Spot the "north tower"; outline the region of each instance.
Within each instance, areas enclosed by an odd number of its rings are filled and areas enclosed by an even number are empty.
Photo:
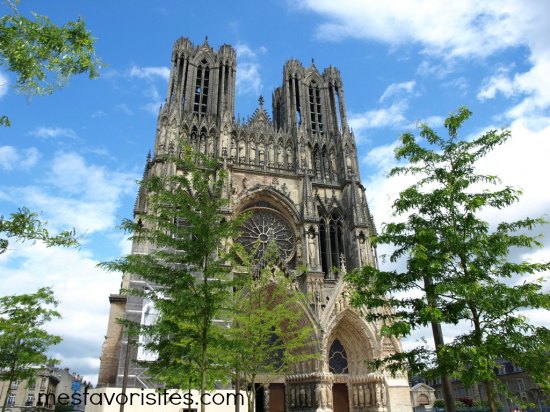
[[[264,107],[264,99],[260,96],[258,107],[246,122],[234,117],[236,73],[236,52],[230,45],[223,45],[216,51],[206,42],[197,46],[184,37],[174,43],[166,102],[159,111],[153,155],[147,157],[144,176],[175,173],[162,160],[162,154],[176,150],[178,138],[182,137],[197,150],[217,160],[227,171],[224,194],[229,206],[220,212],[228,216],[250,211],[250,224],[245,224],[239,241],[246,245],[266,235],[260,228],[277,226],[277,235],[273,240],[279,245],[286,270],[294,274],[298,287],[311,299],[303,314],[316,334],[315,352],[320,354],[320,359],[296,365],[292,373],[266,388],[270,395],[266,407],[271,411],[407,411],[411,409],[407,376],[392,377],[387,373],[370,370],[363,361],[382,357],[401,349],[396,339],[381,336],[379,324],[365,321],[364,310],[352,308],[349,303],[349,293],[341,275],[350,269],[376,264],[376,253],[368,239],[375,229],[366,199],[364,186],[360,183],[355,138],[347,123],[343,85],[339,70],[331,66],[320,72],[313,62],[307,68],[295,59],[284,64],[282,84],[272,94],[272,117]],[[144,371],[130,362],[144,355],[136,348],[127,349],[127,342],[116,322],[117,317],[144,322],[149,309],[140,297],[111,295],[111,312],[106,340],[103,347],[98,385],[121,386],[127,353],[129,358],[128,387],[146,387],[152,385]],[[135,219],[147,212],[146,195],[140,191],[134,209]],[[123,288],[143,287],[141,279],[126,273],[123,278]],[[133,244],[132,253],[148,253],[147,245]],[[305,273],[297,273],[297,267],[306,267]]]

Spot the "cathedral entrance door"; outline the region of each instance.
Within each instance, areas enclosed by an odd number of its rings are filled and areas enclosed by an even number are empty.
[[[341,383],[334,383],[333,386],[333,412],[349,412],[349,404],[348,389],[347,384]]]
[[[284,384],[280,383],[273,383],[269,385],[269,412],[285,412],[285,388]]]

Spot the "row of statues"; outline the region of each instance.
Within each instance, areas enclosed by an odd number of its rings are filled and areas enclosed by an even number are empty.
[[[332,384],[327,383],[313,384],[294,384],[290,386],[289,407],[298,409],[316,407],[323,409],[332,408],[333,404],[333,391]],[[383,408],[387,406],[386,387],[382,381],[366,383],[355,383],[348,386],[349,393],[354,409],[364,409],[372,407]]]

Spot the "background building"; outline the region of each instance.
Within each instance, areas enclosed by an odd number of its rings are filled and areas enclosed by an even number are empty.
[[[184,37],[174,43],[167,99],[159,114],[153,155],[147,158],[144,177],[174,173],[159,155],[177,151],[177,138],[182,135],[194,148],[219,161],[227,171],[224,194],[229,202],[228,209],[220,211],[228,217],[250,211],[251,216],[238,240],[246,246],[257,240],[274,240],[279,245],[285,270],[293,272],[301,265],[308,269],[297,278],[299,288],[311,298],[303,318],[313,329],[318,342],[311,345],[310,351],[322,354],[322,359],[295,365],[295,372],[269,385],[269,411],[351,410],[356,411],[376,410],[410,411],[409,386],[405,375],[394,377],[369,370],[364,360],[382,357],[401,349],[397,339],[381,337],[379,325],[365,321],[363,312],[350,307],[347,286],[341,278],[347,269],[376,264],[376,254],[368,239],[375,229],[359,177],[355,138],[347,123],[343,84],[338,69],[331,66],[320,72],[312,61],[308,68],[293,59],[283,66],[283,82],[272,95],[272,118],[266,110],[261,96],[256,111],[246,120],[234,116],[236,69],[236,52],[230,45],[223,45],[216,51],[206,42],[196,47]],[[102,354],[98,386],[121,386],[127,353],[133,361],[140,356],[139,350],[133,347],[127,352],[127,342],[115,320],[120,317],[139,322],[146,318],[147,307],[140,297],[112,295],[110,320]],[[135,387],[152,387],[145,370],[129,362],[128,385]],[[147,212],[146,195],[140,191],[134,209],[135,219]],[[122,288],[139,288],[145,286],[139,278],[125,273]],[[131,253],[147,253],[148,245],[134,244]]]
[[[544,410],[549,408],[548,397],[544,394],[539,385],[533,381],[526,371],[510,362],[505,360],[498,361],[497,378],[516,399],[512,399],[512,396],[497,388],[497,397],[498,401],[504,408],[504,410],[514,410],[518,405],[517,399],[523,402],[534,404],[540,410]],[[468,398],[474,400],[487,400],[486,392],[482,383],[470,387],[466,386],[459,380],[456,379],[452,381],[452,388],[455,399],[464,398]],[[441,380],[436,378],[435,380],[428,380],[425,382],[434,388],[437,399],[443,399]]]
[[[82,393],[87,385],[83,380],[81,376],[70,372],[68,368],[62,368],[49,367],[39,370],[36,374],[35,379],[15,382],[10,385],[8,381],[0,381],[0,406],[8,396],[6,412],[41,411],[53,411],[55,408],[54,399],[58,399],[61,394],[66,394],[70,399],[73,393]],[[68,405],[64,410],[84,411],[84,405],[83,403],[79,405]]]
[[[52,397],[55,396],[59,380],[55,368],[46,368],[37,372],[35,378],[29,381],[18,381],[14,382],[10,385],[8,381],[0,381],[0,405],[3,405],[7,396],[7,404],[6,412],[41,411],[53,411],[55,407]]]

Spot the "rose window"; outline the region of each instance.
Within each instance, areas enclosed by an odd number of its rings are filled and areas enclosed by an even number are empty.
[[[242,233],[237,239],[248,251],[252,250],[257,247],[257,254],[261,256],[270,242],[275,242],[278,247],[279,252],[282,259],[287,262],[293,257],[295,248],[295,239],[293,231],[287,220],[280,214],[274,210],[266,208],[256,208],[252,210],[252,216],[242,225]]]

